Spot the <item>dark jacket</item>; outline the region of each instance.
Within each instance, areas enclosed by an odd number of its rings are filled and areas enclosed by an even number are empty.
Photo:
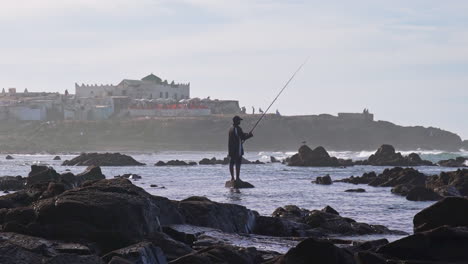
[[[244,133],[242,129],[238,126],[232,126],[229,131],[228,149],[229,153],[227,154],[231,157],[239,157],[245,154],[243,149],[242,142],[253,136],[248,133]]]

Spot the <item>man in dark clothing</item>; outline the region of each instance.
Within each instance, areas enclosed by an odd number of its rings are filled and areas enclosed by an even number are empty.
[[[236,168],[236,176],[235,180],[240,180],[240,171],[242,160],[242,156],[244,155],[243,144],[244,141],[252,137],[254,135],[251,133],[244,133],[240,126],[239,126],[242,119],[238,116],[233,117],[233,125],[229,131],[229,139],[228,143],[229,149],[230,165],[229,167],[231,176],[231,180],[234,180],[234,164]]]

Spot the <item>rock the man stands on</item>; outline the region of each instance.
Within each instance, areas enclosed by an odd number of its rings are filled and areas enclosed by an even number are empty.
[[[229,168],[231,176],[231,180],[234,181],[234,164],[236,168],[236,176],[235,180],[238,181],[240,180],[240,171],[242,160],[242,156],[244,155],[243,142],[249,138],[253,137],[253,133],[244,133],[241,127],[239,126],[242,119],[238,116],[234,116],[233,121],[233,126],[230,128],[229,133],[228,149],[229,153],[228,154],[230,158],[230,163]]]

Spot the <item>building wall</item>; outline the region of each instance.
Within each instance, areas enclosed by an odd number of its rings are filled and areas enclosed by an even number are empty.
[[[111,93],[115,92],[116,86],[110,85],[81,85],[75,84],[75,95],[78,97],[101,97],[110,96],[114,95]]]
[[[209,109],[129,109],[130,116],[134,117],[149,116],[206,116],[211,114],[211,110]]]
[[[14,106],[16,107],[11,107],[8,109],[10,117],[15,118],[19,120],[30,121],[37,121],[46,120],[47,116],[46,115],[46,109],[45,107],[35,108],[31,108],[24,106]]]

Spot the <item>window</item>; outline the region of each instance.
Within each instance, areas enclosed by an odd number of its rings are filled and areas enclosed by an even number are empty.
[[[126,90],[122,90],[122,95],[125,96],[127,95],[127,91]]]
[[[158,97],[163,98],[163,92],[160,92],[160,96]]]
[[[176,92],[174,95],[174,99],[177,100],[178,100],[178,94]]]
[[[168,92],[165,92],[165,98],[169,98],[169,96]]]

